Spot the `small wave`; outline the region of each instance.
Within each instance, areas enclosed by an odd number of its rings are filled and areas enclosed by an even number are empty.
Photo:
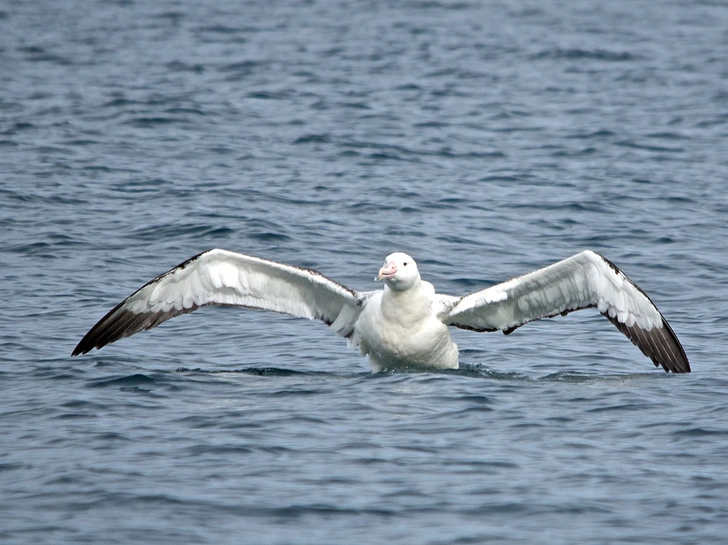
[[[559,371],[542,377],[538,380],[546,382],[562,382],[578,384],[588,382],[621,382],[638,379],[647,379],[652,380],[656,378],[661,378],[670,377],[665,373],[639,373],[617,374],[592,374],[574,371]]]
[[[294,145],[302,144],[317,143],[327,143],[331,142],[331,137],[327,134],[306,134],[295,139],[293,142]]]
[[[236,369],[211,369],[197,368],[179,367],[174,371],[180,374],[193,375],[197,374],[210,376],[223,375],[249,375],[274,378],[279,377],[314,377],[337,378],[355,378],[370,377],[376,375],[369,371],[351,372],[342,372],[314,371],[308,370],[302,371],[288,368],[268,367],[255,367]]]
[[[183,236],[187,236],[204,239],[226,237],[235,233],[231,228],[203,224],[175,225],[157,225],[136,230],[134,236],[143,241],[156,241],[163,237],[173,238]]]
[[[126,121],[122,124],[140,128],[152,128],[167,125],[186,122],[186,120],[181,118],[164,116],[150,116],[148,117],[138,117]]]
[[[659,152],[675,153],[684,152],[686,149],[679,147],[673,147],[650,145],[638,143],[630,140],[625,140],[614,143],[616,144],[614,145],[630,148],[648,151]]]
[[[249,93],[246,97],[250,99],[267,100],[280,100],[285,99],[290,97],[292,93],[285,90],[279,91],[257,91]],[[236,81],[237,75],[228,79],[228,81]]]
[[[515,381],[517,382],[532,381],[532,378],[524,374],[516,372],[505,372],[490,369],[483,364],[463,364],[462,361],[458,370],[448,370],[444,373],[472,378],[476,378],[503,381]]]
[[[18,48],[19,51],[27,54],[30,61],[35,62],[48,62],[64,66],[70,66],[74,64],[69,58],[47,52],[44,47],[34,46],[22,47]]]
[[[260,376],[288,376],[307,375],[311,373],[304,371],[299,371],[287,369],[271,367],[260,368],[228,369],[221,370],[197,368],[178,367],[176,370],[177,373],[192,374],[206,374],[210,375],[217,374],[248,374]]]
[[[548,59],[557,59],[580,60],[587,59],[613,62],[630,61],[637,59],[637,56],[628,52],[617,52],[600,49],[587,50],[576,48],[555,48],[542,51],[531,56],[533,60]]]
[[[202,73],[205,69],[203,65],[199,64],[191,64],[176,60],[170,62],[166,65],[169,70],[173,72],[185,72]]]
[[[156,388],[158,382],[146,375],[137,373],[132,375],[110,379],[106,379],[93,381],[88,385],[91,387],[105,388],[106,387],[117,387],[123,389],[145,390],[148,391]]]
[[[27,122],[16,122],[6,129],[0,133],[4,135],[13,136],[23,131],[35,129],[37,125]]]
[[[228,25],[216,24],[218,25],[201,26],[196,29],[200,32],[206,33],[223,34],[236,34],[251,30],[251,29],[242,28],[238,26],[226,26]]]
[[[700,427],[693,427],[688,429],[676,431],[672,433],[673,436],[694,438],[697,437],[708,437],[723,436],[728,435],[728,431],[724,430],[713,430]]]

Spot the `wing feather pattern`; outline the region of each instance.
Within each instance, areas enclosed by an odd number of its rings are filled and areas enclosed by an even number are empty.
[[[304,318],[321,320],[347,339],[352,335],[355,323],[361,311],[361,304],[368,294],[354,291],[311,269],[306,269],[219,249],[212,249],[193,257],[147,283],[115,307],[90,329],[73,351],[74,356],[99,348],[142,330],[150,329],[173,317],[193,311],[204,305],[228,305],[268,310]]]
[[[502,331],[507,334],[528,322],[595,306],[656,365],[674,373],[690,372],[690,366],[683,348],[673,330],[647,295],[612,263],[602,256],[592,251],[585,251],[550,266],[460,298],[442,296],[443,310],[440,314],[442,322],[456,327],[477,331]]]

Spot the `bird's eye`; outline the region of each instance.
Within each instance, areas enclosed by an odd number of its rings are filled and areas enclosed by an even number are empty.
[[[404,261],[403,266],[407,266],[408,264],[409,263],[405,262]]]

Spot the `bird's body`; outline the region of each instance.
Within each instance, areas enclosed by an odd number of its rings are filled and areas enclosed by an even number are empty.
[[[386,286],[383,290],[375,293],[367,300],[357,322],[357,331],[361,353],[368,356],[372,368],[375,372],[386,369],[429,368],[441,369],[458,368],[458,347],[452,342],[448,328],[436,315],[436,302],[434,288],[428,282],[421,282],[419,286],[405,291],[395,291]]]
[[[388,256],[377,277],[385,283],[383,290],[361,292],[352,290],[314,271],[214,248],[192,258],[149,282],[115,307],[90,330],[73,351],[73,355],[81,354],[205,305],[231,305],[269,310],[323,321],[367,356],[374,371],[386,369],[445,369],[458,367],[458,348],[449,335],[448,326],[477,331],[502,331],[507,334],[530,321],[595,306],[656,365],[673,372],[690,372],[690,367],[684,351],[673,331],[649,298],[613,264],[598,254],[586,251],[534,272],[462,297],[438,294],[430,283],[421,280],[416,263],[408,254],[395,253]]]

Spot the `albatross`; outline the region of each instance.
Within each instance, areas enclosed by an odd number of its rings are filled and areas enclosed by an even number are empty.
[[[649,297],[616,266],[600,254],[587,250],[544,268],[464,296],[438,294],[431,283],[422,280],[416,262],[407,254],[399,252],[387,256],[375,279],[384,282],[383,290],[355,291],[313,270],[220,249],[211,249],[195,256],[150,281],[121,302],[93,326],[73,350],[72,356],[83,354],[207,305],[225,305],[268,310],[323,322],[369,359],[373,371],[404,369],[456,369],[459,364],[458,350],[449,333],[449,326],[479,332],[501,331],[506,334],[531,321],[595,307],[641,350],[654,364],[674,373],[690,373],[690,366],[684,350],[673,330]]]

